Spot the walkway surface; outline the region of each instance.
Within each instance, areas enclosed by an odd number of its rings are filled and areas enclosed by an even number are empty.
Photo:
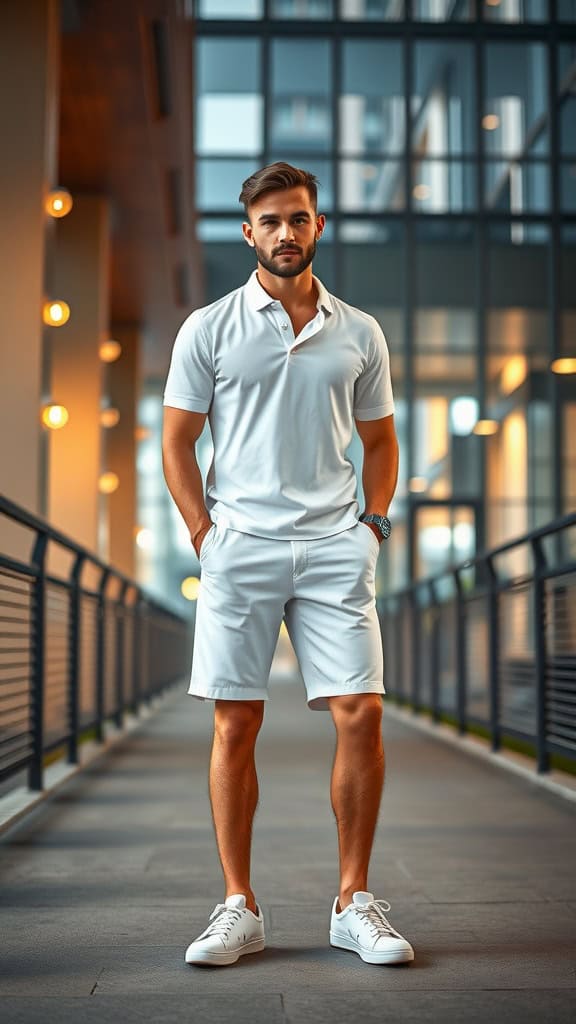
[[[576,816],[573,806],[385,715],[386,783],[372,863],[370,889],[391,903],[390,921],[412,942],[417,956],[411,965],[367,966],[355,954],[331,949],[328,940],[329,909],[337,889],[337,841],[328,791],[335,736],[329,713],[308,711],[300,684],[274,683],[257,747],[261,797],[254,828],[253,887],[265,913],[267,949],[226,968],[191,967],[183,962],[185,946],[206,926],[209,913],[224,894],[211,820],[207,783],[213,707],[188,697],[185,682],[167,695],[156,715],[10,830],[0,843],[0,886],[2,933],[1,1013],[3,1024],[99,1022],[318,1024],[398,1022],[563,1024],[576,1018]]]

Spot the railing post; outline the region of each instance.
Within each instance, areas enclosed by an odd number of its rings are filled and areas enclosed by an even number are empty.
[[[546,636],[544,572],[546,568],[546,559],[540,538],[532,538],[531,542],[534,560],[534,618],[533,622],[536,680],[536,729],[537,773],[549,772],[550,760],[547,748],[546,680]]]
[[[394,634],[394,642],[396,646],[397,657],[396,658],[396,665],[398,696],[402,704],[406,703],[407,684],[405,678],[405,630],[406,605],[403,594],[397,599],[394,617],[394,621],[398,627]]]
[[[498,751],[501,745],[500,728],[499,670],[499,602],[498,579],[491,556],[486,556],[486,564],[489,575],[489,607],[488,611],[489,625],[489,669],[491,746],[494,751]]]
[[[114,717],[115,724],[120,730],[123,726],[124,714],[124,647],[125,625],[125,609],[124,600],[128,585],[127,581],[123,580],[120,583],[120,589],[116,603],[116,639],[115,662],[116,688],[116,711]]]
[[[44,674],[45,636],[45,596],[46,592],[45,561],[48,537],[45,533],[40,533],[36,536],[31,559],[32,564],[38,571],[32,594],[31,604],[32,634],[30,639],[34,654],[31,678],[30,725],[32,743],[32,758],[28,771],[28,785],[30,790],[43,790],[43,748],[44,726]]]
[[[140,591],[135,588],[134,602],[132,607],[133,611],[132,650],[132,678],[131,682],[132,698],[132,712],[137,715],[140,703],[140,623],[139,613],[140,601]]]
[[[80,601],[81,597],[80,576],[85,559],[84,553],[77,553],[70,578],[69,607],[68,665],[69,677],[68,706],[69,736],[67,761],[74,764],[78,763],[79,735],[79,663],[81,624],[81,612]]]
[[[439,646],[440,624],[439,607],[434,583],[431,579],[428,586],[430,598],[431,631],[430,638],[430,672],[432,716],[433,721],[438,722],[440,718],[439,695],[439,681],[440,667]]]
[[[106,635],[105,622],[105,592],[110,573],[110,568],[106,567],[102,572],[98,589],[97,614],[96,670],[96,734],[99,742],[104,742],[105,699],[104,684],[105,652]]]
[[[419,701],[420,691],[419,681],[420,659],[420,645],[421,641],[420,630],[420,619],[416,588],[414,585],[410,590],[409,595],[409,601],[411,608],[412,667],[411,690],[411,696],[413,713],[416,714],[420,711]]]
[[[463,589],[458,569],[454,569],[453,574],[456,586],[456,676],[456,708],[459,734],[464,735],[467,731],[466,717],[467,707],[467,673],[466,650],[467,639],[466,624],[466,608]]]

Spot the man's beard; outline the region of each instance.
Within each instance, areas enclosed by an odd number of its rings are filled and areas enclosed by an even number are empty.
[[[254,246],[258,261],[262,267],[272,274],[280,277],[287,278],[297,276],[303,272],[311,263],[315,256],[317,244],[316,239],[296,264],[292,262],[284,265],[279,265],[276,261],[282,250],[278,251],[269,256],[255,244]],[[288,245],[284,248],[290,248]]]

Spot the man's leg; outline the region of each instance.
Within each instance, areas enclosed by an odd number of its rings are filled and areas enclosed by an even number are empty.
[[[250,885],[250,865],[252,825],[258,799],[258,783],[254,756],[256,739],[264,716],[264,701],[215,700],[214,735],[210,762],[209,783],[212,812],[217,843],[226,885],[226,896],[245,892],[247,907],[256,913],[256,901]]]
[[[329,697],[328,702],[337,733],[337,742],[331,780],[331,803],[337,821],[340,865],[339,912],[352,902],[353,891],[367,891],[369,863],[383,788],[385,769],[385,758],[381,731],[382,711],[382,697],[378,694],[360,693],[350,695]]]

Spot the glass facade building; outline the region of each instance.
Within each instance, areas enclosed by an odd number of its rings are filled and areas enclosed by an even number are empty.
[[[206,303],[242,284],[254,266],[253,253],[241,239],[242,210],[237,200],[242,181],[258,167],[280,158],[311,170],[320,178],[319,206],[329,219],[313,268],[331,291],[378,318],[390,347],[400,454],[399,484],[390,510],[397,542],[381,550],[379,592],[395,590],[412,577],[425,576],[569,511],[576,506],[576,392],[573,375],[555,373],[560,357],[576,357],[576,2],[537,0],[412,0],[197,0],[195,53],[197,230],[203,253]],[[348,453],[358,466],[361,460],[359,437]]]

